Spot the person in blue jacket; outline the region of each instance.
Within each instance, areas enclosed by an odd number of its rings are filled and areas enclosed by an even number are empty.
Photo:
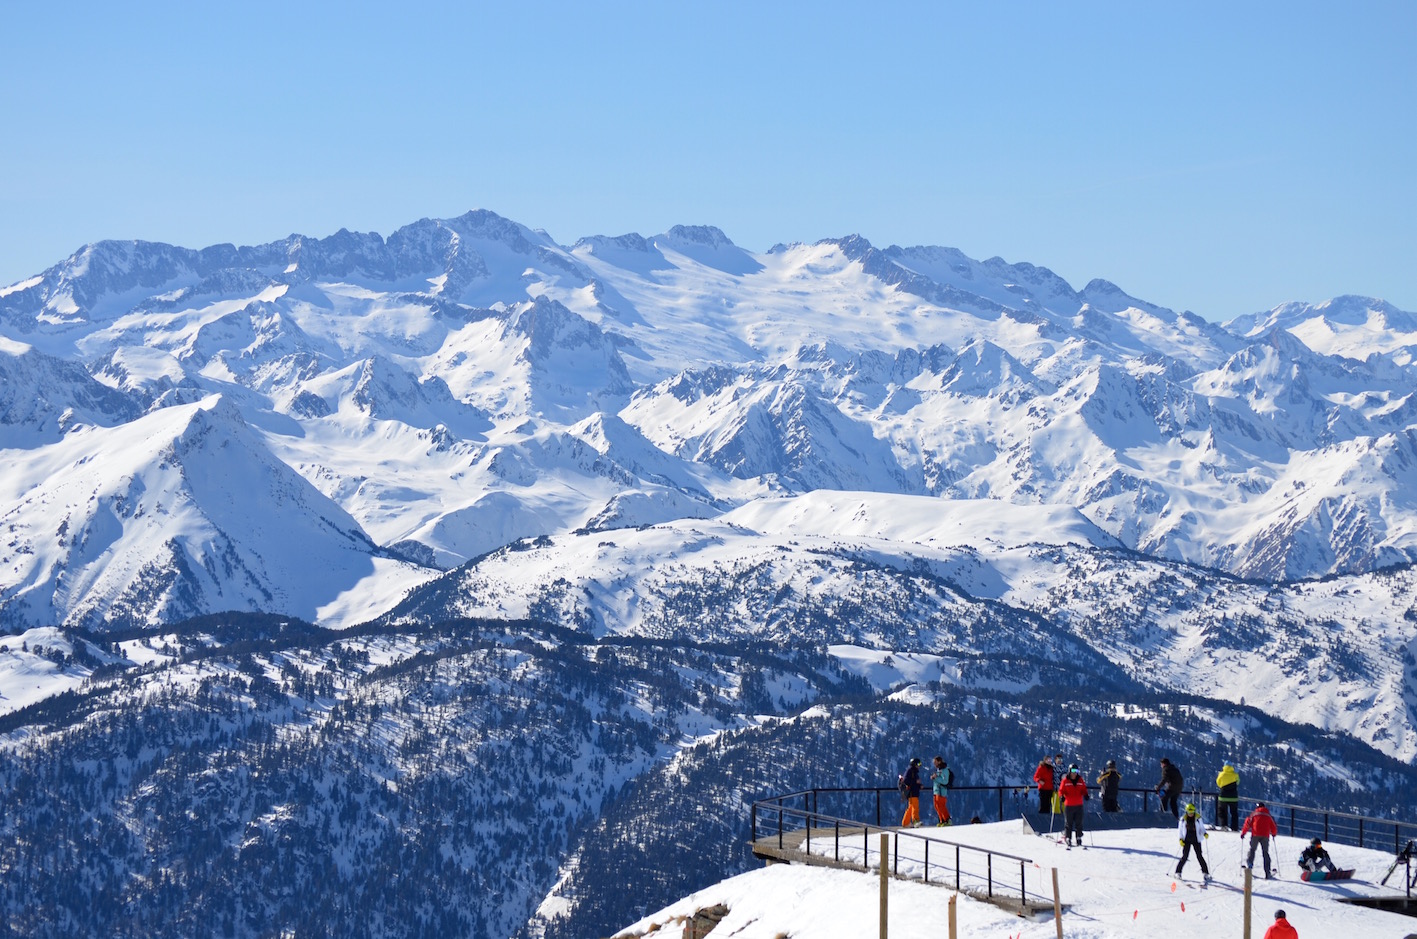
[[[951,818],[948,806],[948,791],[952,782],[952,773],[942,756],[937,755],[933,758],[934,770],[931,775],[934,808],[937,815],[937,827],[951,825]]]

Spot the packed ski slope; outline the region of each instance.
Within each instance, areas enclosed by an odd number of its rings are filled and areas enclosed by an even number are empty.
[[[1214,880],[1205,886],[1193,857],[1181,879],[1173,875],[1179,849],[1172,829],[1105,831],[1087,835],[1089,847],[1068,849],[1013,822],[919,830],[920,834],[1029,858],[1028,892],[1052,900],[1052,868],[1058,869],[1065,935],[1071,939],[1203,939],[1241,935],[1243,891],[1239,835],[1228,832],[1212,833],[1205,847]],[[683,916],[722,903],[730,912],[713,933],[742,939],[859,939],[878,935],[879,899],[877,875],[797,865],[774,865],[735,877],[697,892],[625,928],[614,939],[680,939]],[[1417,929],[1417,919],[1341,903],[1342,898],[1401,894],[1400,870],[1384,889],[1377,886],[1392,857],[1379,851],[1330,846],[1337,862],[1357,869],[1353,881],[1315,886],[1298,880],[1295,860],[1304,842],[1280,836],[1277,847],[1279,879],[1253,881],[1252,934],[1258,939],[1282,908],[1301,937],[1361,936],[1365,939],[1404,939]],[[951,889],[893,880],[888,900],[891,939],[937,939],[945,934]],[[1029,920],[962,894],[956,904],[959,935],[968,939],[1051,939],[1057,934],[1051,916]],[[908,839],[900,839],[902,872],[918,865],[922,851]],[[951,853],[937,848],[935,859]]]

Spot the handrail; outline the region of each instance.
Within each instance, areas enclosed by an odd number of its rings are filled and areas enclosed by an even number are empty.
[[[857,865],[851,860],[842,861],[841,834],[843,825],[860,830],[863,837],[860,867],[870,870],[870,835],[873,829],[894,836],[895,842],[891,874],[900,878],[900,837],[912,839],[922,846],[923,881],[930,884],[930,847],[954,849],[955,889],[960,889],[963,877],[984,882],[987,898],[994,898],[996,883],[994,865],[995,858],[1017,863],[1021,905],[1026,909],[1028,904],[1027,867],[1034,863],[1031,859],[1012,854],[925,835],[921,833],[820,812],[813,808],[797,808],[785,803],[799,798],[815,804],[821,792],[841,791],[872,792],[878,787],[845,787],[841,790],[812,789],[756,800],[751,805],[752,842],[759,843],[759,813],[775,815],[778,850],[784,850],[786,830],[784,823],[785,818],[800,819],[804,833],[804,852],[811,857],[813,829],[832,832],[833,851],[830,856],[839,864]],[[964,852],[983,856],[985,872],[966,871],[962,860]],[[878,862],[879,869],[886,867],[887,859],[883,853]],[[998,881],[998,886],[1003,889],[1004,881]]]
[[[1394,853],[1400,852],[1408,840],[1417,840],[1417,823],[1245,796],[1236,802],[1247,811],[1263,800],[1270,809],[1278,826],[1292,836],[1315,835],[1333,843],[1376,848],[1390,842]],[[993,793],[997,795],[997,810],[981,806],[980,813],[994,816],[999,820],[1031,813],[1017,805],[1025,794],[1033,795],[1037,788],[1030,782],[976,786],[952,786],[949,793]],[[815,813],[821,795],[872,793],[876,796],[874,827],[895,829],[883,822],[881,795],[897,793],[896,786],[839,786],[835,787],[814,787],[758,801],[765,803],[793,799],[809,800],[810,809]],[[1212,809],[1211,819],[1218,815],[1219,793],[1215,790],[1195,788],[1182,793],[1184,798]],[[1120,787],[1119,795],[1140,796],[1142,812],[1159,809],[1155,787]],[[1017,812],[1009,813],[1005,796],[1014,796]]]
[[[1000,851],[929,836],[909,829],[899,829],[894,826],[872,824],[853,819],[793,808],[789,806],[772,804],[777,796],[754,802],[754,806],[764,806],[764,810],[769,810],[790,816],[832,823],[839,823],[867,829],[875,829],[953,847],[1027,863],[1033,863],[1032,859]]]

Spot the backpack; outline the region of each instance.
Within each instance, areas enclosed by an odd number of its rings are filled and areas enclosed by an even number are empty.
[[[898,776],[898,790],[902,801],[908,801],[908,789],[905,778],[903,773]]]

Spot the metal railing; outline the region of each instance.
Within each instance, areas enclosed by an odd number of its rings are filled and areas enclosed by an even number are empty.
[[[1026,874],[1033,860],[879,823],[880,793],[896,790],[871,787],[845,787],[838,789],[819,788],[757,800],[751,806],[752,842],[775,841],[779,851],[788,850],[790,838],[796,850],[843,865],[869,871],[887,865],[892,876],[948,886],[952,880],[955,890],[980,891],[986,899],[1013,898],[1014,879],[1003,872],[1017,864],[1017,896],[1022,908],[1026,909],[1029,895]],[[822,795],[871,794],[876,806],[877,823],[818,811]],[[882,856],[879,845],[872,846],[872,835],[890,835],[890,857]],[[997,787],[976,787],[992,791]]]
[[[885,832],[921,842],[921,879],[930,882],[931,865],[940,868],[939,850],[956,849],[954,866],[956,886],[969,876],[983,881],[987,895],[992,897],[997,884],[992,863],[995,856],[1020,865],[1019,890],[1021,900],[1027,901],[1025,873],[1030,860],[901,830],[889,817],[902,809],[896,786],[819,787],[759,800],[752,804],[752,836],[755,843],[764,829],[777,836],[781,849],[786,834],[804,829],[804,849],[811,853],[812,840],[832,837],[833,860],[842,861],[840,846],[843,831],[849,831],[853,842],[859,831],[864,836],[861,859],[855,866],[870,868],[870,832]],[[1282,834],[1306,839],[1317,837],[1328,843],[1400,853],[1410,840],[1417,840],[1417,823],[1268,800],[1240,798],[1237,813],[1242,820],[1259,801],[1264,801]],[[949,811],[956,824],[971,821],[1004,821],[1038,813],[1037,792],[1031,785],[957,786],[949,790]],[[1160,812],[1163,806],[1154,789],[1128,787],[1119,790],[1119,808],[1123,811]],[[1219,818],[1219,795],[1217,791],[1192,789],[1179,798],[1181,806],[1193,801],[1210,823]],[[965,870],[960,866],[964,851],[984,855],[983,872]],[[936,861],[929,858],[929,843],[936,846]],[[927,792],[922,795],[922,810],[928,810]]]

